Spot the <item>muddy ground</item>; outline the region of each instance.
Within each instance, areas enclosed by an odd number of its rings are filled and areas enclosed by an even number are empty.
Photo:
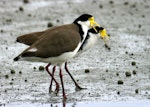
[[[12,106],[13,104],[17,105],[36,104],[57,104],[62,102],[62,96],[61,89],[58,95],[48,93],[50,78],[46,71],[40,71],[38,66],[47,66],[43,63],[19,62],[13,62],[13,58],[26,48],[27,46],[19,43],[15,43],[16,37],[31,32],[44,30],[48,28],[48,23],[50,23],[54,26],[70,23],[72,23],[75,18],[84,13],[89,13],[95,16],[95,20],[102,26],[106,28],[110,38],[109,46],[112,47],[110,51],[106,49],[102,40],[100,40],[94,48],[76,58],[69,61],[68,65],[71,72],[74,77],[82,87],[86,87],[86,90],[76,91],[73,83],[64,70],[63,72],[66,92],[68,98],[66,103],[91,102],[110,102],[133,101],[150,101],[150,31],[149,27],[150,23],[150,0],[71,0],[54,0],[56,1],[48,0],[0,0],[0,88],[0,105]],[[55,78],[60,82],[59,76],[57,71]],[[90,73],[85,73],[85,69],[89,69]],[[118,81],[124,82],[119,84]],[[130,74],[127,77],[126,73]],[[28,2],[22,2],[24,1],[30,1]],[[76,106],[75,104],[70,106]]]

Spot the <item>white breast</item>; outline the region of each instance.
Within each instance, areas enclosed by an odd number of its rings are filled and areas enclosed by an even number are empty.
[[[82,51],[85,51],[93,47],[96,43],[99,37],[99,34],[97,34],[89,33],[89,37],[86,42],[83,46],[83,47]]]

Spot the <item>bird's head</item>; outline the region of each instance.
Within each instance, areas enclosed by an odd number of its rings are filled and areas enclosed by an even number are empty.
[[[88,14],[84,14],[80,16],[72,23],[74,23],[87,26],[88,28],[88,29],[92,28],[96,31],[94,32],[99,32],[95,29],[95,25],[98,26],[100,25],[95,21],[93,16]]]

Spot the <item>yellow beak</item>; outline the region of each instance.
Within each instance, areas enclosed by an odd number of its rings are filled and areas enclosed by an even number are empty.
[[[88,19],[90,22],[90,27],[91,27],[97,32],[98,32],[94,26],[94,25],[99,26],[100,26],[96,21],[95,23],[94,17],[92,17]]]

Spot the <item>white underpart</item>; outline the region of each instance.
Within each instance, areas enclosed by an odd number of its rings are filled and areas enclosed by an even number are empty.
[[[89,33],[89,37],[83,47],[83,50],[81,51],[85,51],[93,47],[97,42],[97,39],[98,41],[100,34],[99,36],[99,32],[98,34],[94,34],[90,32]]]
[[[62,53],[61,55],[54,57],[45,58],[35,57],[26,57],[19,59],[20,61],[27,60],[25,61],[37,62],[41,62],[50,63],[55,65],[59,65],[59,66],[64,62],[65,62],[70,59],[74,57],[75,57],[75,56],[80,48],[87,35],[87,32],[90,26],[90,22],[88,21],[84,22],[79,22],[79,23],[81,26],[84,33],[82,42],[79,42],[79,43],[75,50],[74,51]],[[36,49],[31,50],[33,49],[29,50],[29,51],[33,51],[32,52]]]

